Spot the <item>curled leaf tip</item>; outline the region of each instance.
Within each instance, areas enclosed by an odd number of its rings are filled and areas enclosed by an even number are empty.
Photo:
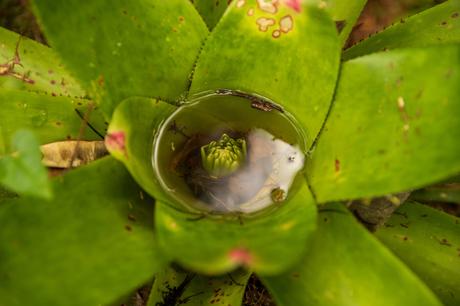
[[[289,0],[285,1],[285,3],[286,5],[294,10],[299,13],[301,12],[301,0]]]
[[[115,151],[117,150],[125,152],[125,133],[121,131],[117,131],[117,132],[108,133],[105,139],[105,143],[109,151]]]
[[[230,258],[233,262],[247,266],[249,266],[252,261],[252,257],[250,253],[250,252],[245,249],[237,248],[239,249],[234,249],[230,251],[229,256]]]

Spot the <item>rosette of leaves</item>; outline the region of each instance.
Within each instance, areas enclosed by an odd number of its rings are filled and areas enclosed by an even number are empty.
[[[0,192],[0,305],[111,305],[142,285],[154,281],[148,305],[239,305],[249,274],[256,273],[279,305],[458,305],[460,301],[460,226],[457,218],[409,200],[371,234],[346,208],[359,202],[367,207],[400,204],[399,194],[448,179],[460,172],[460,1],[449,0],[395,24],[347,50],[341,50],[365,2],[273,0],[200,1],[172,0],[94,1],[88,2],[39,0],[32,5],[51,48],[0,29],[0,105],[0,182],[9,190]],[[296,116],[306,133],[308,149],[303,187],[280,208],[258,218],[203,218],[172,208],[151,170],[152,132],[192,94],[223,88],[238,90],[268,97]],[[100,140],[102,134],[112,155],[48,181],[38,162],[38,150],[29,148],[37,141],[41,145],[68,139],[87,141]],[[27,132],[14,133],[20,129],[33,129],[36,139]],[[92,128],[81,129],[82,121]]]

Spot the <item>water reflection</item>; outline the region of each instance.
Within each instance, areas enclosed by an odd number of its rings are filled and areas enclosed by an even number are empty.
[[[282,203],[291,195],[295,180],[304,165],[304,140],[293,119],[280,108],[263,109],[254,107],[255,100],[240,95],[232,96],[226,90],[225,95],[209,95],[190,104],[183,106],[166,121],[160,130],[154,144],[153,167],[163,187],[174,200],[194,209],[221,214],[234,213],[251,214]],[[235,146],[229,154],[220,153],[213,156],[223,156],[228,159],[217,162],[212,159],[212,164],[207,164],[202,154],[216,151],[210,150],[210,144],[220,143],[224,139],[234,146],[240,145],[240,151]],[[229,164],[231,169],[216,169],[214,165]],[[233,154],[241,151],[244,159],[236,158]],[[271,105],[262,101],[257,104]]]
[[[246,137],[248,152],[246,164],[233,174],[223,178],[209,178],[197,181],[196,176],[205,175],[201,168],[197,168],[197,173],[192,174],[193,179],[189,180],[189,185],[191,189],[201,201],[211,204],[216,211],[225,212],[235,212],[252,213],[263,209],[275,202],[281,202],[285,199],[297,173],[303,168],[304,156],[298,146],[292,146],[262,129],[258,128],[250,131]]]

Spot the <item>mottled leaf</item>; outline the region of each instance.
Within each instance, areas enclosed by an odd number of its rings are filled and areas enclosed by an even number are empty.
[[[228,10],[208,39],[198,61],[192,81],[191,94],[220,89],[230,89],[253,93],[266,97],[281,105],[289,112],[293,113],[304,127],[308,145],[313,142],[323,122],[329,107],[338,73],[340,46],[335,26],[324,11],[308,3],[301,4],[297,1],[282,2],[277,6],[262,1],[250,0],[248,1],[233,1]]]
[[[247,282],[251,274],[249,271],[239,270],[222,276],[210,277],[184,271],[176,267],[170,267],[156,274],[155,281],[149,299],[148,306],[187,305],[226,305],[241,305]]]
[[[41,92],[45,92],[51,95],[62,95],[74,97],[83,97],[85,94],[78,83],[69,74],[63,67],[57,55],[49,48],[28,38],[24,37],[0,27],[0,88],[10,88]]]
[[[283,206],[268,214],[251,217],[237,215],[224,217],[196,216],[182,212],[162,203],[158,203],[155,214],[156,226],[159,242],[163,250],[173,260],[194,271],[206,274],[218,274],[231,271],[240,266],[244,266],[261,274],[276,274],[293,265],[305,251],[309,237],[316,227],[316,206],[305,183],[299,192],[290,199]]]
[[[412,49],[398,50],[363,57],[344,63],[333,107],[323,132],[307,163],[307,174],[319,202],[379,196],[416,189],[441,180],[458,173],[460,168],[460,122],[457,117],[460,112],[460,48],[455,45],[422,49]]]
[[[374,35],[369,38],[346,50],[342,57],[347,60],[370,53],[397,48],[415,47],[419,47],[460,42],[460,0],[449,0],[443,3],[396,23],[383,31]]]
[[[188,78],[191,72],[201,45],[208,32],[206,26],[190,2],[182,0],[154,1],[142,0],[125,2],[121,0],[105,1],[94,1],[83,5],[77,0],[59,1],[42,0],[34,2],[36,11],[45,33],[51,45],[62,58],[64,63],[81,81],[83,86],[96,101],[100,103],[107,116],[110,117],[116,105],[124,99],[133,96],[160,97],[166,100],[177,100],[188,88],[189,82]]]
[[[107,304],[130,292],[150,279],[162,266],[163,261],[156,248],[152,224],[153,204],[150,199],[141,200],[139,196],[140,189],[132,180],[121,164],[111,158],[107,158],[68,173],[54,181],[55,198],[49,202],[22,199],[3,202],[0,206],[0,220],[1,224],[0,239],[0,287],[1,305],[15,306],[32,305],[56,305],[83,306]]]
[[[13,135],[12,142],[12,150],[8,156],[0,156],[0,184],[6,187],[10,190],[20,194],[47,199],[52,198],[52,192],[47,172],[41,161],[41,154],[38,141],[34,134],[28,130],[20,130]]]
[[[262,277],[262,281],[268,288],[279,306],[296,305],[310,306],[334,306],[371,305],[376,306],[441,305],[431,291],[401,262],[364,229],[341,204],[331,204],[324,207],[319,215],[319,227],[313,238],[307,254],[299,264],[288,272],[272,277]]]
[[[409,202],[401,207],[384,226],[376,232],[376,236],[392,251],[402,260],[437,294],[444,304],[453,306],[460,305],[460,219],[423,205]]]

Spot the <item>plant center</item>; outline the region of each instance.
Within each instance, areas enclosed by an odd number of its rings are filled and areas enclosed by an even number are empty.
[[[305,149],[303,134],[296,124],[294,119],[279,106],[265,99],[237,92],[223,90],[216,93],[203,95],[182,106],[164,122],[154,142],[153,167],[159,181],[172,200],[194,210],[209,212],[216,214],[242,213],[250,214],[285,204],[294,193],[304,165]]]
[[[211,177],[220,178],[229,175],[239,169],[244,163],[246,159],[246,142],[242,137],[236,140],[224,133],[219,141],[212,141],[208,144],[201,147],[201,153],[202,165]]]

